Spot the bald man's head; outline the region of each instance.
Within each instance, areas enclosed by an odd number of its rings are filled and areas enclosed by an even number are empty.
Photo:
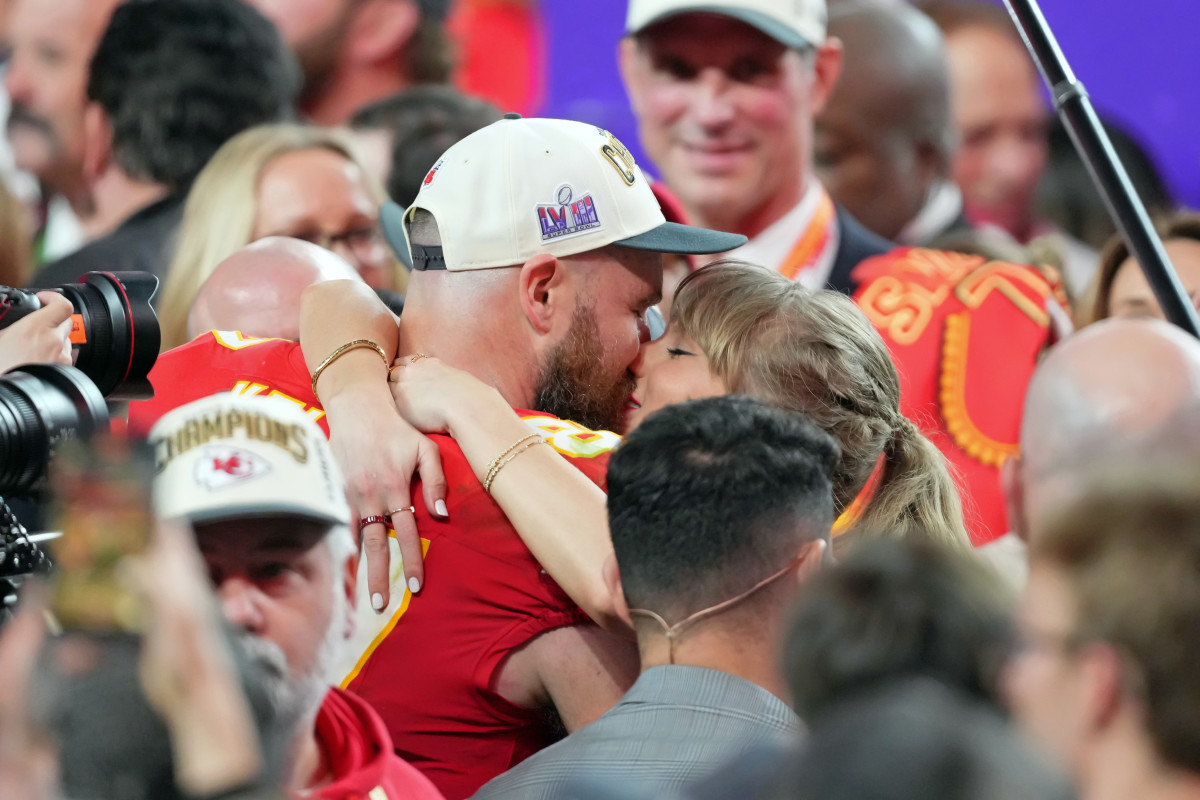
[[[842,41],[844,50],[843,71],[824,111],[816,119],[816,162],[820,176],[832,195],[870,230],[892,239],[920,212],[934,184],[948,175],[953,142],[943,36],[931,20],[906,4],[847,2],[832,7],[828,32]]]
[[[1162,438],[1165,428],[1200,407],[1200,342],[1176,327],[1154,319],[1108,319],[1076,333],[1051,350],[1035,372],[1027,392],[1022,424],[1019,486],[1009,490],[1023,492],[1018,523],[1036,530],[1045,512],[1065,494],[1074,490],[1071,484],[1092,465],[1128,452],[1131,445]]]
[[[208,330],[239,331],[248,336],[298,340],[301,295],[308,286],[324,281],[344,279],[362,281],[357,271],[336,254],[309,242],[283,237],[268,237],[247,245],[221,262],[200,288],[188,317],[188,336],[194,337]]]

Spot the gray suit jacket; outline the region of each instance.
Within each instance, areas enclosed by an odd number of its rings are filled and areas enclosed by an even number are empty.
[[[786,704],[761,687],[727,673],[699,667],[674,665],[654,667],[644,672],[623,698],[599,719],[487,783],[475,796],[476,800],[511,798],[530,800],[573,797],[579,787],[598,782],[617,796],[657,797],[676,793],[687,783],[702,778],[741,753],[758,746],[796,742],[802,728],[799,719]]]

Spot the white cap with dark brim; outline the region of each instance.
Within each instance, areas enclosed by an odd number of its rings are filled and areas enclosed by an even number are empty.
[[[381,226],[393,249],[411,248],[414,269],[443,269],[461,271],[517,266],[540,253],[564,257],[613,245],[661,253],[700,254],[724,253],[746,243],[745,236],[667,222],[649,183],[626,148],[609,131],[578,121],[507,117],[468,136],[447,150],[427,175],[413,204],[406,210],[389,201],[381,210]],[[410,246],[405,226],[418,208],[429,212],[437,223],[441,247]]]
[[[710,2],[703,0],[629,0],[626,29],[628,34],[635,35],[652,26],[678,15],[693,13],[703,13],[725,16],[746,23],[791,49],[804,49],[821,44],[826,39],[827,11],[825,0],[714,0]]]
[[[277,397],[259,397],[220,393],[186,404],[164,415],[151,430],[148,440],[155,449],[157,468],[153,489],[155,512],[162,518],[182,518],[196,524],[238,518],[292,517],[330,525],[350,526],[351,521],[343,480],[322,430],[294,404]]]

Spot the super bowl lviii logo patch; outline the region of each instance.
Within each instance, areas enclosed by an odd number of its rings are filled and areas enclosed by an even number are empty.
[[[573,188],[568,185],[559,186],[556,195],[557,203],[537,205],[537,212],[542,241],[550,241],[601,227],[594,202],[590,193],[586,193],[579,197],[575,197]]]

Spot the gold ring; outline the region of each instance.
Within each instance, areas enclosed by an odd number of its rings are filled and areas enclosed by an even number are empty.
[[[405,366],[404,364],[397,364],[390,367],[388,373],[388,382],[398,382],[398,379],[394,376],[396,376],[396,370]]]
[[[400,513],[407,512],[411,513],[415,516],[415,506],[411,506],[405,507],[400,507],[389,512],[387,516],[390,517],[394,516]]]
[[[413,356],[409,361],[409,365],[415,364],[418,361],[422,359],[431,357],[429,354],[419,353]]]

